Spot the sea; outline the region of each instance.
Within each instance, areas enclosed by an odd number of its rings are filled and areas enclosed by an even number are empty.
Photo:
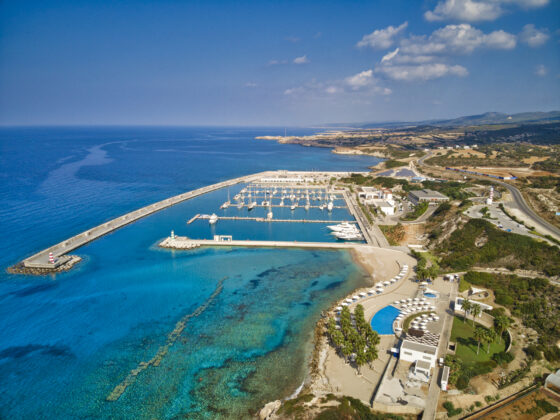
[[[331,303],[368,282],[366,275],[345,250],[226,248],[202,248],[186,251],[162,249],[156,244],[171,233],[207,239],[216,234],[232,235],[235,239],[333,241],[322,223],[270,223],[222,220],[212,227],[204,220],[186,223],[195,213],[247,216],[247,209],[219,209],[220,204],[244,186],[219,190],[156,213],[101,238],[73,252],[84,259],[72,271],[44,276],[9,275],[5,269],[26,257],[57,242],[144,205],[209,184],[265,170],[310,170],[363,171],[380,161],[372,157],[336,155],[328,149],[279,144],[273,141],[255,140],[258,135],[283,135],[284,128],[146,127],[37,127],[0,128],[0,418],[12,419],[176,419],[252,418],[266,402],[287,397],[304,381],[311,352],[314,326]],[[337,208],[329,214],[314,208],[307,213],[300,207],[293,212],[288,208],[272,208],[277,218],[352,220],[346,209]],[[311,134],[316,130],[299,128],[287,130],[293,135]],[[255,216],[264,216],[265,208],[254,209]],[[107,400],[119,388],[119,399]]]

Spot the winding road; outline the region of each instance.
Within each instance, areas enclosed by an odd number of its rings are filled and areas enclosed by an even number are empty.
[[[526,215],[526,217],[530,219],[533,226],[542,233],[551,235],[560,241],[560,229],[543,219],[532,210],[525,200],[521,192],[514,186],[505,182],[486,177],[484,179],[489,180],[506,188],[511,194],[515,207]],[[430,167],[423,162],[433,154],[429,151],[427,154],[418,160],[418,165],[421,166]],[[446,168],[437,167],[437,169],[444,169]]]

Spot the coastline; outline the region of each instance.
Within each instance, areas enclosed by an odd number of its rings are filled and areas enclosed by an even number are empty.
[[[311,344],[312,352],[308,365],[303,385],[299,387],[289,396],[269,402],[259,411],[259,418],[264,419],[273,419],[280,418],[276,414],[283,402],[297,397],[302,394],[313,394],[311,404],[318,402],[319,398],[331,392],[336,394],[345,395],[352,394],[345,389],[341,390],[334,383],[332,373],[327,371],[329,360],[336,357],[335,351],[331,348],[325,335],[327,319],[332,315],[337,302],[360,292],[368,290],[376,282],[376,278],[380,279],[391,277],[393,274],[389,265],[383,262],[397,263],[398,251],[384,249],[372,247],[350,248],[348,251],[353,263],[363,272],[364,277],[367,277],[363,285],[349,292],[345,297],[333,301],[327,310],[323,311],[321,317],[317,322],[314,329],[313,340]],[[342,373],[348,381],[354,381],[357,377],[352,367]],[[394,259],[389,258],[387,253],[394,254]],[[410,257],[402,252],[402,256]]]

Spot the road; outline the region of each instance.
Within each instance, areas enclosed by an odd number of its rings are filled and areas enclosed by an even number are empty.
[[[529,218],[533,226],[538,230],[546,234],[549,234],[559,240],[560,240],[560,229],[551,224],[536,214],[526,202],[521,192],[514,186],[505,182],[485,177],[480,179],[489,180],[506,188],[511,193],[515,206]],[[433,153],[429,152],[427,154],[418,160],[418,165],[429,167],[423,163],[427,158],[431,157]],[[438,167],[436,168],[444,170],[445,168]]]
[[[498,181],[493,181],[498,184],[504,186],[511,194],[517,208],[530,218],[534,227],[538,230],[539,226],[541,231],[549,232],[553,236],[560,241],[560,229],[554,226],[537,215],[532,209],[526,202],[521,192],[515,187],[510,184],[504,182]]]
[[[455,300],[458,290],[458,283],[454,282],[451,290],[449,294],[449,299],[446,303],[444,323],[438,347],[438,354],[441,358],[447,353],[453,322],[453,315],[450,308],[451,302]],[[441,368],[437,366],[434,369],[426,400],[426,405],[422,416],[422,420],[434,420],[435,418],[439,396],[441,390],[439,382]]]

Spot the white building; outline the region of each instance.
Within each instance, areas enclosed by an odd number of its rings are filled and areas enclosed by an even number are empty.
[[[437,346],[422,343],[406,339],[402,341],[399,353],[399,359],[413,363],[421,361],[428,363],[430,368],[435,367],[437,359]],[[425,365],[421,364],[420,367]]]
[[[385,188],[380,190],[373,187],[361,187],[358,191],[358,196],[364,204],[369,205],[373,205],[377,207],[386,215],[395,215],[395,203],[393,199],[393,194],[391,190]]]
[[[482,312],[486,310],[491,310],[494,308],[490,305],[488,305],[484,303],[473,300],[470,300],[470,303],[478,305],[481,309],[481,313],[479,315],[480,318],[482,316]],[[455,311],[459,311],[463,312],[462,306],[464,299],[458,296],[455,300]]]
[[[450,370],[449,366],[444,366],[443,368],[441,377],[440,382],[441,389],[444,391],[447,391],[449,376]]]

